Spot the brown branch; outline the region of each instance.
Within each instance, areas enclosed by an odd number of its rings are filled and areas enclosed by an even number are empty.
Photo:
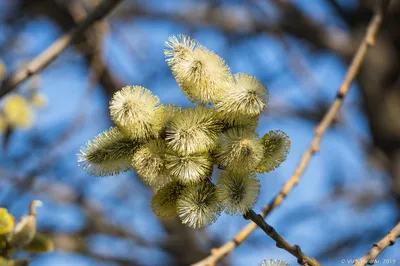
[[[355,260],[354,266],[358,266],[373,265],[376,261],[377,256],[387,247],[395,244],[397,238],[400,238],[400,221],[387,235],[378,242],[373,245],[369,252],[362,257],[358,259]]]
[[[115,8],[123,0],[104,0],[90,15],[75,28],[65,34],[58,39],[44,51],[19,70],[17,70],[9,75],[3,82],[0,88],[0,98],[2,97],[28,78],[33,75],[39,72],[52,62],[72,43],[86,30],[97,21],[100,20]]]
[[[300,246],[296,245],[292,245],[288,242],[280,235],[276,231],[273,227],[268,224],[260,214],[256,214],[252,209],[244,215],[244,219],[251,220],[276,242],[276,246],[283,249],[287,251],[298,259],[298,263],[301,265],[314,266],[322,266],[313,258],[311,258],[302,252]]]
[[[369,24],[364,38],[351,62],[344,79],[339,89],[335,99],[321,121],[316,128],[314,137],[307,149],[303,154],[298,165],[293,174],[285,183],[278,194],[274,197],[268,205],[264,206],[261,214],[262,218],[268,216],[275,208],[279,206],[289,193],[299,181],[314,154],[319,151],[321,139],[337,115],[350,88],[365,58],[369,47],[373,45],[379,28],[381,24],[388,5],[391,0],[382,0],[381,5]],[[198,266],[213,265],[224,256],[230,253],[236,247],[244,241],[258,226],[254,223],[249,223],[231,240],[218,248],[210,250],[212,254],[191,266]]]

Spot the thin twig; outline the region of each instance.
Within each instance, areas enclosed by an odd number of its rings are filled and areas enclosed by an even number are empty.
[[[322,266],[315,259],[308,256],[302,252],[300,246],[296,245],[292,245],[288,242],[280,235],[276,231],[273,227],[268,224],[260,214],[256,214],[252,209],[244,215],[244,219],[251,220],[276,242],[276,246],[285,250],[297,258],[299,265],[316,266]]]
[[[0,98],[2,97],[28,78],[33,75],[39,72],[52,62],[72,43],[86,30],[97,21],[100,20],[115,8],[123,0],[104,0],[90,15],[75,28],[65,34],[58,39],[44,51],[28,63],[23,67],[10,74],[3,82],[0,88]]]
[[[323,136],[337,115],[350,88],[364,60],[368,50],[374,43],[379,28],[381,24],[386,10],[390,0],[382,0],[381,5],[369,24],[364,38],[350,64],[349,68],[333,102],[321,121],[316,128],[314,137],[306,150],[303,154],[298,165],[293,174],[285,183],[277,195],[271,201],[268,205],[264,206],[261,214],[262,218],[268,216],[275,208],[279,206],[289,193],[299,181],[314,154],[319,151],[320,142]],[[211,255],[191,266],[212,266],[223,257],[230,253],[236,247],[248,238],[248,237],[258,226],[254,223],[249,223],[230,241],[217,248],[211,250]]]
[[[387,235],[378,242],[374,244],[373,245],[369,252],[362,257],[358,259],[355,260],[354,266],[358,266],[373,265],[373,264],[378,261],[376,259],[381,252],[387,247],[395,244],[397,238],[400,238],[400,221]]]

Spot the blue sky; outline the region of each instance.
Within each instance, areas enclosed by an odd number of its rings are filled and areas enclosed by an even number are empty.
[[[320,98],[328,102],[332,101],[346,69],[342,61],[332,54],[321,52],[314,54],[298,40],[290,39],[292,45],[307,61],[319,85],[317,89],[306,88],[289,70],[287,52],[279,40],[268,35],[240,39],[232,45],[222,32],[212,27],[198,27],[191,30],[180,24],[159,20],[140,19],[111,22],[140,55],[134,54],[112,31],[104,38],[103,55],[113,73],[128,85],[139,85],[147,87],[165,103],[187,106],[191,105],[180,90],[164,60],[164,43],[170,35],[191,32],[191,36],[207,47],[222,56],[234,73],[243,72],[254,75],[269,87],[271,112],[268,107],[259,122],[258,133],[262,135],[272,129],[281,129],[290,136],[292,143],[290,154],[280,168],[268,174],[259,175],[262,186],[261,195],[254,209],[258,210],[276,194],[284,182],[290,177],[313,135],[314,124],[298,118],[275,114],[272,107],[287,108],[313,106],[313,99]],[[325,198],[332,192],[332,183],[341,180],[348,188],[361,191],[370,186],[384,190],[387,185],[387,176],[370,167],[359,136],[370,140],[366,119],[356,106],[360,96],[356,84],[346,99],[341,118],[344,123],[327,132],[321,143],[321,152],[314,157],[298,185],[283,203],[267,220],[272,225],[290,242],[301,246],[304,252],[312,256],[343,236],[377,226],[388,228],[395,224],[394,205],[389,201],[382,202],[366,210],[357,210],[345,200],[330,200]],[[40,74],[41,84],[40,89],[49,99],[49,104],[45,109],[37,111],[34,127],[30,131],[18,132],[13,136],[10,148],[11,154],[18,151],[28,141],[30,134],[37,134],[46,139],[51,139],[67,127],[78,113],[84,112],[84,122],[71,139],[58,148],[61,155],[55,164],[62,164],[62,172],[55,170],[39,178],[39,182],[56,179],[61,180],[70,189],[83,188],[79,185],[83,179],[85,195],[111,217],[113,222],[136,232],[151,241],[162,239],[164,232],[151,211],[148,191],[129,172],[117,177],[96,178],[88,175],[77,165],[76,154],[85,142],[110,126],[107,98],[100,88],[96,88],[93,94],[84,99],[89,86],[88,75],[82,57],[70,48]],[[39,226],[55,226],[59,231],[72,233],[84,225],[84,216],[81,209],[70,202],[54,202],[52,198],[39,193],[22,199],[11,211],[21,216],[30,199],[34,197],[43,200],[45,204],[39,211]],[[49,20],[39,18],[29,22],[23,30],[21,45],[2,58],[7,64],[18,55],[20,63],[30,59],[42,51],[58,37],[60,32]],[[255,265],[264,259],[280,259],[296,265],[295,259],[285,251],[276,248],[273,242],[258,229],[248,240],[230,255],[231,265],[238,266]],[[98,252],[138,258],[146,265],[156,265],[166,258],[165,254],[157,250],[139,247],[133,243],[112,239],[100,235],[88,240],[92,249]],[[36,257],[32,266],[101,265],[84,257],[58,251]],[[241,216],[234,217],[222,215],[217,222],[205,230],[225,241],[233,237],[238,230],[247,223]],[[295,1],[318,21],[340,25],[323,1],[301,1]],[[184,12],[190,4],[186,1],[151,1],[147,6],[165,12]],[[356,248],[342,259],[357,258],[364,254],[373,244],[368,242],[360,248]],[[379,258],[400,260],[396,246],[386,250]],[[125,200],[117,196],[124,186],[127,193],[136,195]],[[340,265],[339,261],[324,261],[324,265]],[[9,68],[18,67],[14,61]],[[117,208],[122,204],[130,208]],[[7,154],[0,154],[3,159]]]

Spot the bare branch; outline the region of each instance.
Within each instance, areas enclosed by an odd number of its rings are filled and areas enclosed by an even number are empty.
[[[76,39],[86,30],[97,21],[100,20],[115,8],[123,0],[104,0],[86,19],[75,28],[62,36],[58,39],[44,51],[20,69],[12,73],[5,79],[0,88],[0,98],[9,92],[21,83],[31,76],[39,72],[52,62]]]
[[[316,128],[314,137],[306,150],[303,154],[298,165],[293,174],[285,183],[280,191],[272,200],[268,205],[264,206],[261,216],[265,217],[271,213],[276,207],[278,207],[288,194],[297,184],[314,154],[320,150],[320,143],[323,136],[337,115],[350,88],[364,60],[368,50],[374,43],[377,33],[382,21],[390,0],[383,0],[381,5],[369,24],[364,38],[351,62],[344,79],[339,89],[335,99],[319,124]],[[211,255],[191,266],[198,266],[213,265],[224,256],[230,253],[236,247],[244,241],[258,226],[254,223],[249,223],[230,241],[218,248],[211,250]]]
[[[354,266],[364,266],[368,264],[373,265],[376,261],[377,256],[387,247],[395,244],[397,238],[400,238],[400,221],[387,235],[378,242],[373,245],[369,252],[362,257],[358,259],[355,260]]]
[[[300,246],[296,245],[292,245],[285,240],[282,236],[278,234],[274,228],[267,223],[261,215],[257,214],[252,210],[251,210],[243,216],[246,218],[244,219],[251,220],[276,242],[276,247],[284,249],[287,251],[298,259],[298,263],[302,265],[313,266],[322,266],[313,258],[311,258],[302,252]]]

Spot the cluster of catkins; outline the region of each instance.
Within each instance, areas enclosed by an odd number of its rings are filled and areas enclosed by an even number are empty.
[[[243,214],[250,210],[257,200],[260,190],[260,184],[256,174],[272,171],[285,160],[290,144],[288,136],[280,130],[271,131],[260,138],[255,132],[259,116],[265,109],[268,99],[268,89],[253,76],[241,73],[232,75],[224,60],[189,37],[182,35],[169,37],[165,52],[166,60],[178,84],[185,94],[196,106],[182,109],[177,106],[160,104],[159,98],[155,96],[147,89],[140,86],[127,86],[115,93],[110,103],[110,115],[116,126],[98,135],[93,141],[89,141],[78,156],[78,162],[88,172],[99,176],[112,175],[133,168],[142,181],[157,190],[151,202],[153,212],[161,217],[179,216],[183,224],[193,228],[201,228],[213,223],[224,209],[227,214],[236,215]],[[215,185],[212,181],[212,173],[215,168],[222,170]]]

